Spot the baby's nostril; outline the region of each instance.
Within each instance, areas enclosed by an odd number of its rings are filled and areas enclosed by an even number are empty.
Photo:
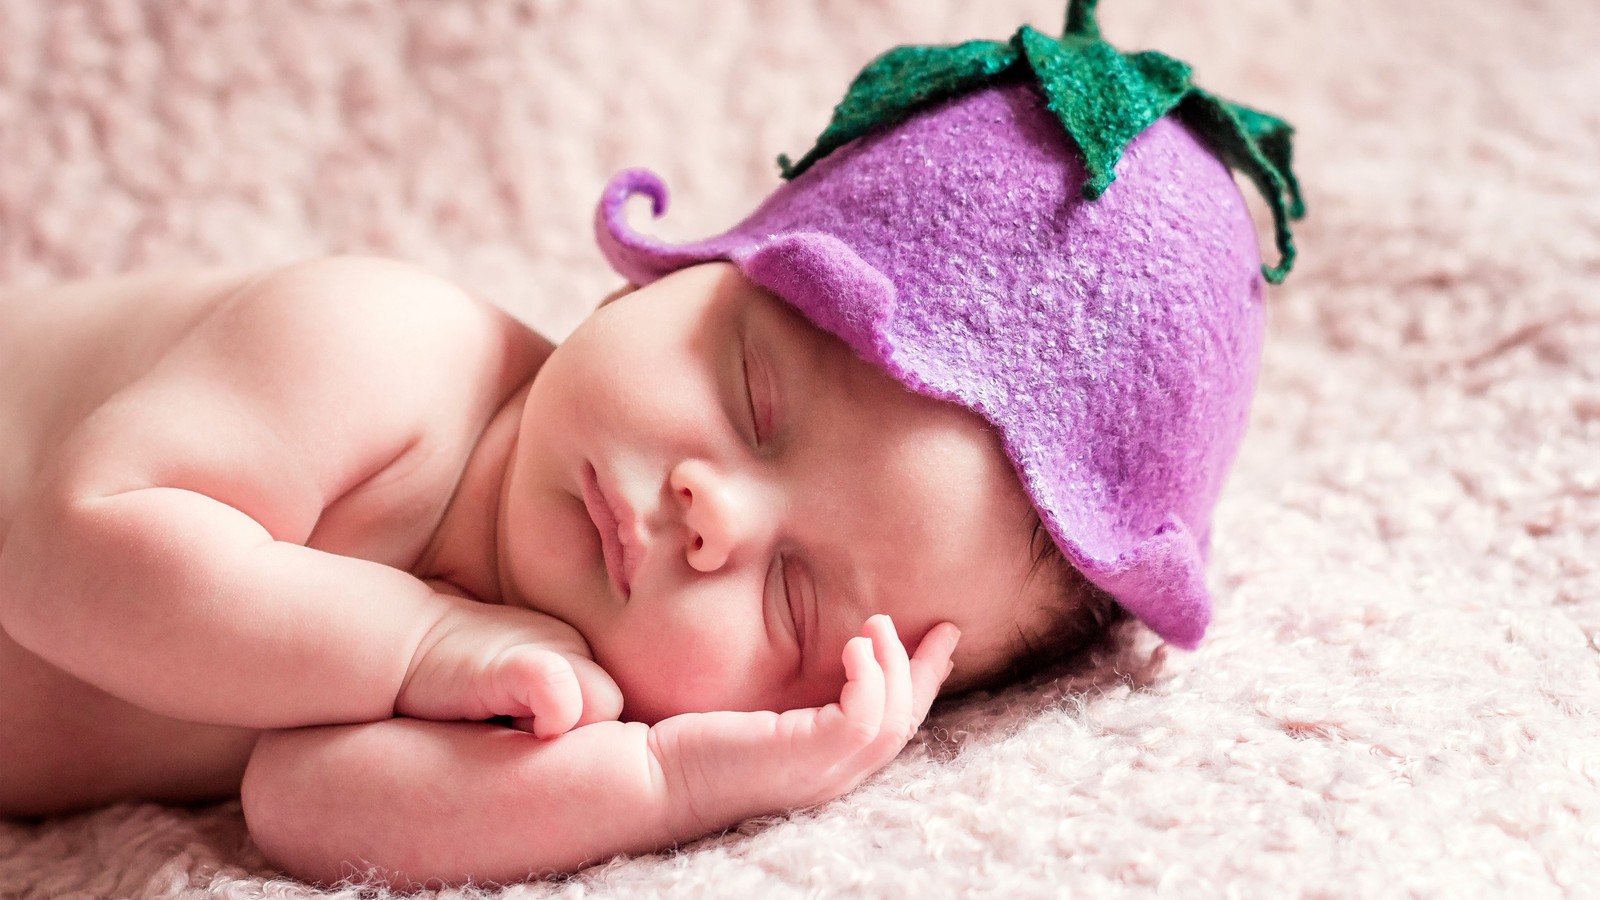
[[[704,542],[702,536],[696,536],[694,542],[694,549],[698,550],[702,549]]]

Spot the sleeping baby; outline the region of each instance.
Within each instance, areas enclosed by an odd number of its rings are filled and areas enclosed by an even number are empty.
[[[366,874],[397,884],[510,881],[682,843],[754,816],[814,805],[846,793],[900,752],[939,695],[1004,683],[1068,658],[1127,615],[1178,647],[1194,647],[1211,617],[1204,572],[1210,514],[1245,426],[1261,342],[1263,280],[1280,281],[1293,260],[1287,221],[1300,213],[1286,124],[1193,87],[1185,65],[1155,53],[1123,55],[1099,39],[1091,3],[1078,0],[1059,39],[1024,27],[1009,41],[895,49],[863,70],[810,154],[784,166],[787,182],[726,234],[673,246],[633,231],[624,210],[635,194],[665,212],[665,186],[642,169],[620,173],[603,193],[595,224],[601,251],[629,283],[556,346],[488,303],[411,265],[336,257],[265,271],[139,275],[0,295],[0,815],[37,817],[131,799],[194,803],[241,795],[251,836],[276,865],[312,881]],[[1262,188],[1275,215],[1279,264],[1264,269],[1231,166]]]

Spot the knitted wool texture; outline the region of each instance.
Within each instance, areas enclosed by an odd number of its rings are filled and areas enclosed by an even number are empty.
[[[1254,227],[1227,168],[1178,120],[1161,118],[1128,144],[1109,187],[1094,201],[1085,199],[1082,160],[1034,86],[1012,82],[964,94],[847,144],[779,188],[748,218],[721,236],[674,246],[634,232],[625,221],[626,199],[643,192],[661,216],[668,200],[664,183],[646,170],[623,171],[608,185],[596,214],[597,241],[614,269],[640,285],[688,265],[725,259],[915,392],[968,407],[992,423],[1049,533],[1071,563],[1164,639],[1188,649],[1200,642],[1212,610],[1203,574],[1211,511],[1244,429],[1263,336],[1262,281]]]

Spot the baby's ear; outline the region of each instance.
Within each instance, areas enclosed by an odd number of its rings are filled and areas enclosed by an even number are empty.
[[[615,290],[604,298],[600,303],[597,308],[602,308],[614,301],[637,290],[639,285],[629,283]]]

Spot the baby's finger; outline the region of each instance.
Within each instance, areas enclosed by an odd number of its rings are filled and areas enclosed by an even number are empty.
[[[840,708],[853,736],[869,741],[877,735],[883,722],[885,685],[884,674],[875,656],[871,639],[864,636],[857,636],[848,641],[842,654],[847,680],[841,693]]]
[[[960,637],[960,631],[953,624],[946,622],[936,626],[925,635],[910,661],[914,721],[920,724],[926,717],[944,682],[953,670],[951,657]]]
[[[891,618],[881,614],[869,618],[865,630],[872,638],[875,655],[883,670],[885,681],[885,705],[882,730],[902,745],[914,732],[917,722],[912,719],[913,695],[909,659]]]
[[[576,725],[583,710],[582,690],[571,664],[560,654],[540,648],[519,647],[507,652],[499,661],[497,676],[510,688],[505,695],[519,698],[525,710],[492,710],[497,713],[514,715],[525,712],[533,717],[533,732],[537,737],[546,738],[565,733]]]
[[[622,709],[623,699],[620,690],[608,673],[590,659],[579,657],[568,657],[581,689],[582,699],[582,713],[574,728],[597,722],[618,720]]]

